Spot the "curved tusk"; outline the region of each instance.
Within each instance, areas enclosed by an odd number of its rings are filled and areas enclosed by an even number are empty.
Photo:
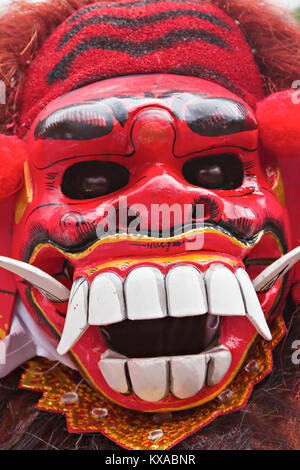
[[[289,252],[278,259],[269,266],[263,271],[252,281],[255,289],[257,292],[269,290],[273,285],[293,267],[300,259],[300,245],[298,247]]]
[[[30,283],[38,289],[50,300],[56,302],[64,302],[68,300],[70,292],[66,287],[54,278],[40,269],[34,266],[24,262],[12,259],[8,257],[0,256],[0,267],[14,273]]]
[[[71,291],[68,308],[63,331],[60,342],[57,348],[57,352],[61,355],[65,355],[76,343],[88,328],[88,304],[89,284],[86,278],[78,278],[73,284]]]

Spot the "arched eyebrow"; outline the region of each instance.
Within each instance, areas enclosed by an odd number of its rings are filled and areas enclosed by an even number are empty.
[[[257,120],[253,112],[242,103],[232,99],[221,97],[203,97],[195,95],[190,95],[186,97],[183,95],[174,98],[172,102],[172,109],[175,115],[181,120],[185,120],[189,128],[195,133],[201,136],[212,137],[216,137],[254,130],[258,128]]]
[[[38,121],[34,131],[34,139],[59,140],[87,140],[102,137],[107,135],[113,130],[113,117],[119,122],[121,126],[124,126],[128,118],[128,113],[122,101],[117,99],[106,99],[89,102],[84,102],[63,107],[56,110],[44,119]]]

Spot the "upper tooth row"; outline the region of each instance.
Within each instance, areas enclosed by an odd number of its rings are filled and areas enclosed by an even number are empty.
[[[66,301],[69,297],[70,292],[66,287],[54,278],[33,265],[17,260],[3,256],[0,256],[0,267],[12,272],[22,277],[43,292],[46,297],[53,301],[62,302]],[[269,266],[252,281],[256,291],[262,291],[270,289],[280,278],[300,260],[300,245],[290,252],[284,255]]]
[[[124,296],[123,292],[123,282],[117,274],[110,272],[102,273],[95,278],[91,285],[89,301],[89,325],[105,325],[119,322],[127,318],[131,320],[142,320],[162,318],[166,316],[179,317],[201,315],[208,313],[219,315],[245,315],[245,308],[238,279],[239,273],[235,276],[229,269],[221,265],[217,264],[210,267],[204,276],[193,266],[176,266],[168,272],[165,278],[159,269],[147,266],[133,269],[128,275],[124,283]]]
[[[119,322],[127,318],[131,320],[141,320],[162,318],[166,316],[179,317],[201,315],[208,313],[215,315],[232,315],[247,316],[257,329],[266,339],[271,340],[271,335],[258,299],[251,281],[245,270],[239,267],[234,275],[228,268],[220,264],[214,264],[209,267],[204,276],[196,267],[189,265],[175,266],[169,270],[165,278],[159,269],[148,266],[138,267],[132,270],[125,279],[124,286],[120,277],[112,272],[105,272],[98,275],[93,281],[89,290],[88,281],[83,278],[77,279],[72,286],[64,332],[58,350],[62,354],[66,353],[76,342],[89,325],[105,325]]]

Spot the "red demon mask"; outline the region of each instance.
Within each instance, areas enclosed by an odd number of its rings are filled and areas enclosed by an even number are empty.
[[[252,282],[266,266],[287,251],[289,236],[286,214],[274,188],[278,186],[278,178],[263,171],[259,157],[258,127],[254,112],[244,101],[222,87],[197,78],[158,74],[111,79],[86,86],[51,102],[35,120],[27,138],[28,163],[26,188],[18,203],[13,246],[13,257],[37,267],[71,290],[69,302],[59,291],[52,292],[58,299],[50,299],[38,289],[21,283],[19,289],[26,307],[42,320],[44,330],[59,343],[59,354],[69,353],[76,366],[93,386],[118,403],[140,410],[179,409],[204,402],[215,396],[234,375],[257,332],[269,341],[271,337],[265,318],[272,314],[286,290],[282,279],[257,297]]]
[[[60,360],[77,369],[92,386],[118,404],[141,411],[179,410],[207,402],[220,393],[237,373],[257,333],[269,342],[272,337],[267,321],[281,313],[290,285],[288,270],[299,258],[299,250],[288,253],[293,248],[279,167],[260,139],[261,126],[255,103],[262,98],[260,77],[249,49],[235,23],[211,5],[181,6],[194,21],[207,27],[183,33],[175,2],[158,3],[159,16],[169,4],[181,29],[181,37],[172,22],[172,35],[165,22],[163,33],[177,51],[175,56],[161,52],[163,41],[139,39],[139,47],[128,41],[91,35],[91,28],[105,27],[93,10],[84,9],[71,18],[51,37],[31,68],[23,99],[20,136],[28,126],[26,142],[25,184],[17,199],[13,232],[13,260],[2,258],[0,265],[17,273],[20,297],[34,322],[57,350]],[[186,48],[195,48],[195,65],[175,68],[176,60],[185,61]],[[125,53],[133,58],[123,72],[121,64]],[[185,34],[190,42],[177,43]],[[83,82],[83,74],[95,79]],[[165,54],[165,63],[161,61],[160,54]],[[93,16],[84,20],[86,12]],[[217,29],[224,33],[219,38]]]

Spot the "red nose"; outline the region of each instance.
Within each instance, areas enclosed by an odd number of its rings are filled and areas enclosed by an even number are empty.
[[[152,162],[164,157],[172,155],[172,151],[175,138],[175,128],[172,115],[164,109],[159,107],[148,107],[139,111],[134,120],[131,131],[131,136],[133,145],[137,154],[142,154],[143,158],[150,156]]]

